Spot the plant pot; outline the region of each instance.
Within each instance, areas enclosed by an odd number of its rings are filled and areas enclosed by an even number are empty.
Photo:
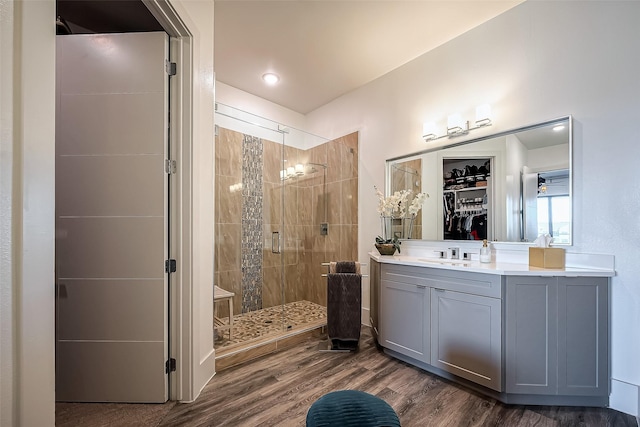
[[[396,250],[396,246],[392,243],[386,243],[380,244],[376,243],[375,246],[378,251],[381,255],[392,255],[394,254]]]

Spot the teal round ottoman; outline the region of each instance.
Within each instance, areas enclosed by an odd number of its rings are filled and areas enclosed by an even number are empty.
[[[383,400],[370,394],[356,390],[342,390],[329,393],[321,397],[311,405],[306,417],[306,427],[338,426],[377,427],[400,427],[399,418],[391,406]]]

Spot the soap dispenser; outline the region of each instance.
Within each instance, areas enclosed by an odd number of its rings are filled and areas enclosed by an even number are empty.
[[[488,247],[488,243],[487,239],[484,239],[482,248],[480,250],[480,254],[479,258],[481,263],[491,263],[491,250],[489,246]]]

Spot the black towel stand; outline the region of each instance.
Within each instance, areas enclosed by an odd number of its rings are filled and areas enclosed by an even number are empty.
[[[318,347],[319,352],[336,353],[347,353],[352,352],[355,350],[347,349],[339,349],[334,347],[331,341],[332,341],[330,336],[326,341],[321,342]],[[331,263],[327,262],[320,264],[329,268],[330,268]],[[359,263],[360,267],[366,266],[368,264],[363,263]],[[320,275],[327,278],[329,273]],[[368,277],[368,275],[360,274],[361,277]]]

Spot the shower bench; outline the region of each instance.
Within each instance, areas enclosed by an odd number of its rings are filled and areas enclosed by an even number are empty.
[[[214,315],[214,326],[221,331],[229,330],[229,339],[232,339],[233,319],[233,298],[235,295],[233,292],[227,291],[219,287],[214,285],[214,303],[228,301],[228,310],[229,312],[228,323],[222,319]]]

